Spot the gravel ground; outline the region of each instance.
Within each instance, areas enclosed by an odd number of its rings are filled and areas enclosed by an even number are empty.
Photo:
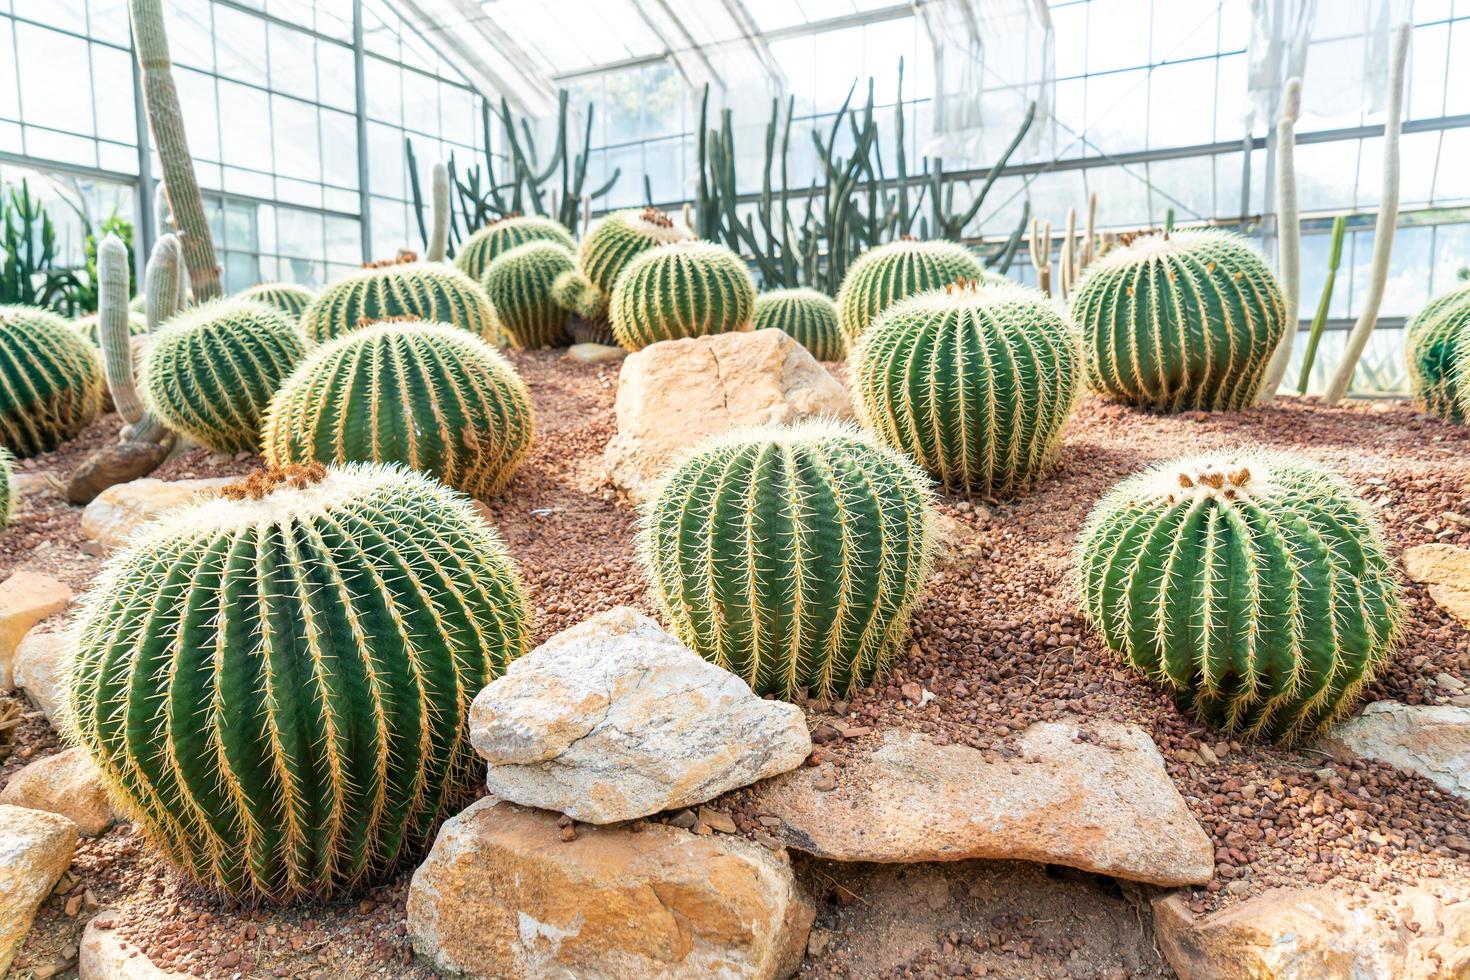
[[[1281,884],[1312,882],[1365,890],[1436,878],[1470,879],[1470,806],[1384,765],[1334,765],[1317,753],[1241,745],[1211,736],[1161,692],[1116,664],[1076,616],[1070,581],[1070,548],[1092,502],[1116,481],[1157,459],[1248,443],[1289,450],[1334,467],[1375,506],[1395,549],[1433,541],[1470,545],[1470,429],[1447,426],[1398,403],[1354,403],[1334,410],[1298,398],[1240,414],[1156,416],[1085,398],[1066,428],[1061,468],[1027,495],[1007,502],[947,498],[940,507],[951,540],[939,572],[915,619],[912,643],[886,682],[843,703],[807,705],[821,759],[838,765],[885,729],[899,726],[997,753],[1030,722],[1072,713],[1138,723],[1154,737],[1181,792],[1216,845],[1218,877],[1193,897],[1200,912]],[[1000,878],[982,894],[960,888],[954,869],[930,871],[930,878],[951,882],[952,901],[928,919],[885,906],[907,886],[882,869],[807,864],[801,872],[818,899],[826,947],[803,970],[813,976],[941,976],[958,967],[993,976],[1157,976],[1163,968],[1139,931],[1147,908],[1093,881]],[[363,897],[288,910],[250,911],[233,907],[170,874],[127,829],[116,829],[78,851],[75,915],[61,896],[45,904],[15,972],[21,978],[70,951],[92,906],[116,907],[115,926],[165,962],[207,976],[416,977],[431,975],[412,962],[402,920],[408,870]],[[572,364],[551,353],[511,353],[533,393],[539,423],[536,451],[491,511],[519,562],[536,604],[538,641],[600,610],[624,603],[652,613],[634,551],[635,514],[618,500],[600,473],[601,450],[612,433],[617,366]],[[117,429],[109,417],[67,447],[24,468],[39,485],[0,540],[0,574],[24,563],[83,587],[98,565],[78,541],[79,510],[67,506],[45,476],[62,474]],[[1409,585],[1409,642],[1368,695],[1414,704],[1447,701],[1456,682],[1470,682],[1470,633],[1449,619],[1418,586]],[[246,472],[254,457],[215,458],[195,449],[169,462],[157,475],[176,478]],[[26,719],[0,776],[58,746],[42,719]],[[1079,914],[1067,925],[1047,919],[1030,896],[1041,886],[1066,891]],[[755,833],[758,817],[738,792],[723,800],[743,832]],[[898,935],[928,937],[900,960],[882,951]],[[1087,895],[1108,890],[1106,898],[1093,916]]]

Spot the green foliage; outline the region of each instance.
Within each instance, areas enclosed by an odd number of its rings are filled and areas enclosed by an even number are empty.
[[[610,321],[615,338],[625,348],[634,352],[655,342],[748,329],[756,298],[754,281],[740,257],[722,245],[698,241],[688,241],[646,250],[633,259],[619,276],[610,307]]]
[[[1467,351],[1465,337],[1470,336],[1470,286],[1460,286],[1434,298],[1410,320],[1405,333],[1406,357],[1411,385],[1416,401],[1427,411],[1449,421],[1464,422],[1467,402],[1458,393]]]
[[[568,342],[568,311],[555,301],[555,284],[561,276],[575,274],[575,258],[568,248],[550,240],[534,240],[508,250],[491,262],[481,281],[504,330],[515,347],[532,349],[561,346]]]
[[[968,248],[953,242],[904,239],[874,248],[862,254],[852,265],[842,283],[837,300],[842,331],[850,347],[883,311],[898,301],[921,292],[942,288],[960,280],[1007,281],[985,271],[982,260]]]
[[[752,318],[754,329],[778,328],[782,330],[803,346],[819,361],[838,361],[846,357],[846,343],[840,328],[837,307],[831,298],[813,289],[796,288],[776,290],[761,294],[757,298]]]
[[[3,252],[3,262],[0,266],[0,305],[47,308],[66,316],[74,315],[83,308],[77,300],[84,283],[73,272],[57,265],[57,249],[54,223],[41,202],[31,195],[27,181],[21,180],[19,187],[11,187],[0,209],[0,248]]]
[[[1110,647],[1139,672],[1171,689],[1209,724],[1230,733],[1289,743],[1311,737],[1347,712],[1399,642],[1403,617],[1402,601],[1383,539],[1366,506],[1335,476],[1284,455],[1240,451],[1167,462],[1125,480],[1098,503],[1082,533],[1077,553],[1078,584],[1085,612]]]
[[[46,310],[23,306],[0,306],[0,443],[22,458],[48,451],[77,435],[100,411],[103,398],[103,369],[96,350],[58,315]]]
[[[1081,354],[1071,326],[1042,293],[1025,287],[966,283],[912,297],[888,308],[862,336],[853,354],[851,377],[863,423],[887,444],[907,454],[948,489],[1009,496],[1052,468],[1064,423],[1074,403],[1081,373]]]
[[[242,301],[263,303],[273,307],[293,319],[299,321],[312,301],[316,298],[316,293],[306,287],[293,283],[271,282],[258,284],[240,292],[236,298]]]
[[[1225,232],[1207,230],[1149,234],[1109,253],[1090,266],[1072,298],[1072,314],[1080,329],[1088,356],[1087,383],[1100,394],[1125,403],[1168,411],[1241,409],[1253,403],[1273,353],[1286,331],[1284,299],[1278,284],[1259,254],[1241,237]]]
[[[461,244],[455,257],[455,265],[474,280],[483,282],[485,274],[492,262],[510,249],[535,241],[551,242],[562,246],[569,252],[576,250],[576,242],[564,226],[546,217],[515,215],[496,220],[473,234]]]
[[[673,471],[643,514],[642,551],[648,572],[665,612],[665,618],[680,640],[706,659],[741,676],[757,692],[792,699],[807,691],[818,697],[844,696],[874,681],[905,642],[910,614],[928,576],[931,548],[928,521],[930,495],[925,477],[902,455],[872,443],[850,428],[811,423],[790,428],[757,430],[706,443]]]
[[[304,467],[250,478],[153,525],[106,567],[85,607],[69,689],[75,735],[136,827],[175,864],[195,879],[245,900],[287,901],[327,897],[379,879],[432,842],[440,821],[471,801],[484,772],[469,744],[467,718],[474,695],[527,648],[531,613],[523,585],[501,539],[466,499],[427,478],[393,467],[355,465],[339,469]]]
[[[370,323],[400,318],[449,323],[494,343],[500,340],[500,324],[482,287],[459,270],[444,263],[401,262],[372,263],[326,287],[302,314],[301,326],[310,343],[319,344]]]
[[[606,216],[590,228],[582,240],[578,253],[578,267],[586,281],[574,283],[580,291],[589,283],[597,298],[595,303],[587,296],[574,305],[567,299],[567,306],[585,319],[598,319],[605,315],[619,277],[633,259],[645,251],[658,245],[693,240],[692,233],[655,208],[621,211]]]

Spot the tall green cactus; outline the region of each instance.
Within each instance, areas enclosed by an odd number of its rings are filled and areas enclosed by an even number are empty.
[[[68,693],[75,735],[130,818],[167,857],[196,879],[246,900],[288,901],[333,895],[375,880],[431,843],[440,820],[469,802],[483,773],[466,738],[472,697],[528,646],[531,611],[516,569],[499,537],[466,499],[425,477],[390,466],[355,465],[329,471],[319,466],[257,474],[159,522],[107,565],[85,607]]]
[[[1436,297],[1411,319],[1405,333],[1406,357],[1411,387],[1417,402],[1428,412],[1454,422],[1464,422],[1466,403],[1457,395],[1457,383],[1466,362],[1461,346],[1461,337],[1470,336],[1470,285],[1458,287]]]
[[[583,238],[578,251],[578,267],[583,276],[566,284],[563,289],[570,294],[574,285],[582,297],[575,305],[568,296],[562,298],[562,302],[585,319],[597,319],[605,315],[619,277],[631,261],[643,252],[656,246],[692,240],[694,234],[655,208],[615,212],[606,216],[591,227]]]
[[[926,478],[904,456],[872,443],[851,428],[809,422],[792,428],[755,430],[706,443],[672,472],[643,515],[642,553],[667,621],[681,641],[705,658],[743,677],[757,693],[793,698],[807,691],[818,697],[843,696],[874,681],[906,640],[910,614],[928,575],[931,547],[928,523],[930,496]]]
[[[145,363],[144,382],[152,408],[169,428],[187,435],[214,451],[228,453],[259,448],[259,426],[270,398],[306,353],[306,346],[294,322],[274,307],[226,298],[195,306],[171,319],[150,343]]]
[[[427,473],[475,497],[489,497],[501,489],[531,449],[534,433],[534,415],[528,389],[511,365],[485,342],[447,324],[385,323],[361,329],[313,350],[272,399],[262,430],[263,454],[270,465],[311,462],[336,463],[351,461],[397,462]]]
[[[985,271],[983,261],[969,249],[955,242],[903,239],[865,251],[851,266],[841,285],[837,298],[841,328],[850,347],[881,313],[898,301],[918,293],[941,288],[960,280],[1006,281]]]
[[[513,215],[490,223],[468,237],[460,247],[455,256],[455,265],[476,281],[482,281],[491,263],[507,251],[533,241],[548,241],[561,245],[570,252],[576,249],[576,243],[565,227],[555,220],[540,216]]]
[[[22,458],[48,451],[77,435],[100,411],[103,398],[102,366],[95,349],[58,315],[36,307],[0,306],[0,443]]]
[[[756,298],[754,280],[741,258],[725,246],[708,242],[688,241],[646,250],[631,261],[618,279],[609,310],[611,326],[618,343],[632,352],[656,342],[749,329]]]
[[[504,252],[491,262],[482,279],[483,286],[513,346],[531,349],[562,346],[568,342],[569,312],[553,299],[553,290],[559,277],[575,270],[575,257],[568,248],[550,240],[533,240]]]
[[[1285,742],[1308,738],[1345,714],[1396,646],[1402,633],[1403,603],[1383,539],[1368,509],[1337,477],[1287,456],[1240,450],[1166,462],[1124,481],[1098,503],[1081,535],[1077,552],[1078,584],[1086,614],[1109,645],[1136,669],[1172,690],[1212,725],[1228,732]]]
[[[500,341],[501,325],[482,287],[456,268],[440,263],[421,263],[409,256],[406,260],[372,263],[326,287],[305,311],[300,324],[310,343],[320,344],[370,323],[404,317],[452,324],[493,343]]]
[[[780,328],[805,348],[817,359],[823,361],[839,361],[847,356],[845,339],[841,331],[836,304],[831,298],[816,290],[807,288],[772,290],[758,295],[752,317],[753,329]]]
[[[1072,314],[1080,329],[1088,356],[1087,382],[1098,393],[1125,403],[1168,411],[1241,409],[1254,402],[1273,353],[1287,328],[1283,293],[1261,256],[1240,236],[1222,231],[1205,230],[1150,234],[1137,239],[1096,261],[1080,283],[1072,301]]]
[[[1043,293],[1024,287],[966,282],[904,300],[887,309],[861,337],[851,359],[851,377],[863,422],[887,444],[909,455],[946,488],[1009,496],[1042,475],[1054,464],[1063,425],[1075,400],[1081,372],[1081,354],[1071,325]]]
[[[244,290],[237,294],[236,298],[243,301],[266,303],[296,320],[300,320],[307,308],[316,297],[316,293],[306,287],[293,283],[269,282],[255,285]]]

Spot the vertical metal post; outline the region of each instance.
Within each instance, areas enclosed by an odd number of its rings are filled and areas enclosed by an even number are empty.
[[[356,93],[356,124],[360,219],[360,236],[363,262],[372,261],[372,237],[369,184],[370,173],[368,157],[367,102],[365,83],[364,15],[362,0],[353,0],[353,46]]]

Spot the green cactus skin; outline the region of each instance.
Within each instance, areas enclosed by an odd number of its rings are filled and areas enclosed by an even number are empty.
[[[100,340],[99,333],[100,319],[99,314],[94,313],[71,321],[71,327],[95,347],[100,348]],[[128,332],[130,337],[147,336],[148,328],[146,317],[140,313],[133,312],[130,308],[128,318]]]
[[[554,241],[530,241],[506,251],[489,264],[482,281],[502,326],[514,347],[530,349],[564,346],[568,341],[569,312],[554,300],[553,289],[558,277],[575,272],[575,258],[570,250]]]
[[[474,281],[482,281],[492,262],[512,249],[533,241],[553,242],[573,253],[578,245],[563,225],[548,217],[531,215],[507,217],[491,223],[472,234],[459,246],[453,263]]]
[[[753,329],[780,328],[805,348],[819,361],[841,361],[847,356],[846,341],[841,329],[836,304],[832,299],[819,291],[807,287],[772,291],[758,295],[752,317]]]
[[[492,343],[500,342],[501,327],[490,301],[479,284],[454,267],[440,263],[410,262],[375,264],[351,274],[324,289],[302,315],[301,326],[310,344],[320,344],[372,322],[405,317],[452,324]]]
[[[882,311],[898,301],[918,293],[942,288],[959,280],[980,280],[999,283],[1007,281],[986,271],[980,258],[967,248],[955,242],[902,239],[868,250],[854,262],[844,277],[836,299],[842,331],[850,347]]]
[[[316,297],[316,293],[306,287],[292,283],[270,282],[253,286],[237,294],[237,298],[244,301],[259,302],[269,305],[299,321],[306,309]]]
[[[103,403],[104,385],[101,362],[96,350],[60,316],[45,310],[24,306],[0,306],[0,443],[22,458],[48,451],[74,437],[99,414]]]
[[[483,341],[445,324],[391,323],[364,328],[312,351],[272,399],[262,430],[263,453],[268,464],[279,466],[295,463],[396,462],[431,475],[475,497],[486,498],[500,491],[530,450],[534,436],[534,415],[528,389],[510,363]]]
[[[590,228],[582,241],[578,251],[578,267],[593,291],[590,297],[583,297],[579,306],[567,305],[585,319],[593,320],[605,317],[619,278],[630,262],[644,251],[659,245],[694,240],[694,234],[657,209],[645,208],[618,212],[608,215]]]
[[[570,311],[585,321],[595,321],[605,314],[605,301],[602,295],[579,269],[574,268],[558,275],[553,284],[551,295],[553,302],[565,309]]]
[[[7,449],[0,448],[0,528],[8,526],[14,513],[14,485],[12,464],[14,457]]]
[[[1470,286],[1463,286],[1436,297],[1411,319],[1405,333],[1406,358],[1411,386],[1416,401],[1425,411],[1452,422],[1461,423],[1465,420],[1464,407],[1466,403],[1457,391],[1465,363],[1462,339],[1470,334]]]
[[[1077,554],[1078,584],[1085,613],[1111,648],[1139,672],[1171,689],[1209,724],[1230,733],[1288,743],[1312,737],[1347,712],[1402,638],[1403,602],[1381,534],[1367,507],[1334,475],[1283,455],[1241,451],[1167,462],[1125,480],[1098,503],[1080,537]]]
[[[635,352],[655,342],[745,330],[749,329],[756,298],[755,282],[743,261],[728,247],[710,242],[692,241],[646,250],[629,263],[617,282],[609,312],[613,333],[620,346]]]
[[[468,744],[467,719],[473,696],[527,648],[531,615],[524,588],[501,539],[466,499],[426,477],[394,467],[356,464],[339,469],[312,467],[255,476],[152,524],[106,567],[86,603],[68,690],[75,738],[97,765],[115,800],[152,843],[193,878],[250,902],[323,898],[379,879],[432,842],[439,822],[472,800],[484,770]]]
[[[192,307],[168,321],[149,343],[144,368],[144,384],[152,409],[168,427],[219,453],[232,453],[259,448],[259,425],[271,397],[305,354],[306,347],[296,324],[283,313],[265,304],[223,299]]]
[[[1206,230],[1146,235],[1094,262],[1078,286],[1072,301],[1072,314],[1083,335],[1089,386],[1101,395],[1128,404],[1171,412],[1190,410],[1239,410],[1252,404],[1275,349],[1285,333],[1285,302],[1279,286],[1261,256],[1241,237],[1225,232]]]
[[[865,425],[887,444],[907,454],[949,490],[972,490],[1000,496],[1012,495],[1046,473],[1054,465],[1063,426],[1075,402],[1083,359],[1071,325],[1041,292],[1021,286],[964,284],[911,297],[887,309],[861,337],[851,359],[855,400]]]
[[[702,444],[688,460],[674,470],[644,512],[641,544],[644,562],[671,628],[682,642],[708,660],[742,677],[756,692],[791,699],[806,691],[820,697],[844,696],[876,679],[906,640],[910,614],[928,576],[933,541],[929,528],[930,493],[925,476],[902,455],[873,443],[850,427],[810,422],[793,427],[759,429]]]

